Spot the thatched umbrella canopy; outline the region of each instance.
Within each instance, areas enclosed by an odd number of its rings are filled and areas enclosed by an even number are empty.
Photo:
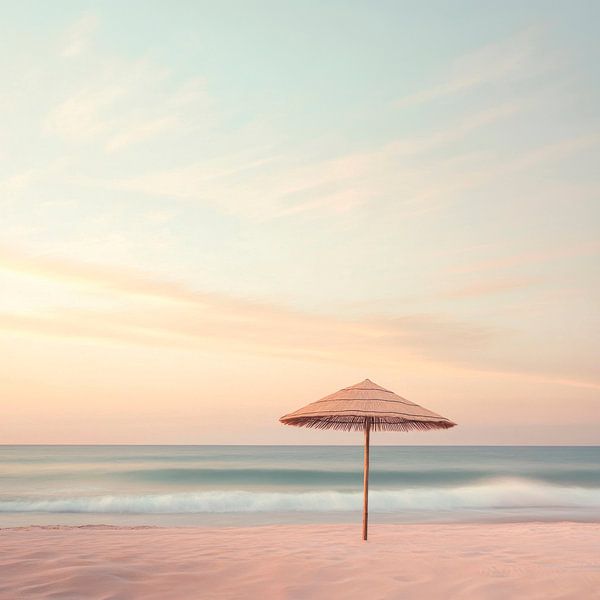
[[[396,430],[401,431],[439,429],[445,429],[455,426],[454,422],[405,399],[367,379],[361,382],[336,392],[280,418],[282,424],[322,429],[355,430],[363,430],[365,435],[364,480],[363,540],[367,540],[368,516],[368,487],[370,431]]]

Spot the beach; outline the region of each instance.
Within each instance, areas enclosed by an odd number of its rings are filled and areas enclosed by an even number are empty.
[[[519,447],[373,447],[369,542],[361,541],[361,447],[212,446],[4,446],[0,452],[0,600],[142,600],[285,599],[302,600],[474,599],[600,599],[600,447],[529,448]]]
[[[0,529],[0,598],[8,600],[58,598],[63,600],[154,599],[303,599],[314,600],[351,599],[532,599],[600,599],[600,524],[557,522],[553,523],[419,524],[373,525],[368,542],[361,542],[359,525],[282,525],[251,527],[181,527],[49,526]]]

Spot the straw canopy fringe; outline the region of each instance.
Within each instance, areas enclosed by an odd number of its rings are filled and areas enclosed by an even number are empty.
[[[367,379],[362,382],[338,391],[281,418],[282,424],[321,429],[330,429],[348,431],[363,431],[367,425],[374,431],[402,431],[440,429],[446,429],[456,425],[452,421],[403,398]]]
[[[347,431],[363,431],[368,418],[371,431],[405,431],[418,430],[445,429],[453,427],[454,423],[445,420],[433,421],[402,421],[395,418],[385,417],[335,416],[327,417],[297,417],[281,418],[280,421],[284,424],[319,429],[329,429]]]

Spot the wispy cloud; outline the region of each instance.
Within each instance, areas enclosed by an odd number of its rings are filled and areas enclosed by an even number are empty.
[[[386,318],[367,315],[357,320],[317,315],[281,306],[197,291],[183,284],[156,279],[136,272],[45,257],[35,257],[5,249],[0,254],[0,268],[70,286],[75,286],[110,294],[115,305],[109,310],[84,309],[57,309],[34,314],[4,315],[3,322],[6,328],[58,333],[62,329],[65,336],[118,338],[138,343],[143,339],[155,344],[165,343],[182,345],[216,343],[234,347],[254,348],[258,351],[346,360],[343,356],[363,357],[366,346],[386,361],[395,362],[402,357],[420,357],[436,361],[450,347],[472,348],[484,343],[490,333],[486,328],[454,321],[439,315],[415,314]]]
[[[354,318],[315,314],[286,307],[218,294],[201,292],[181,283],[158,279],[144,273],[54,258],[33,256],[5,248],[0,253],[0,269],[72,287],[79,300],[77,309],[66,307],[32,311],[0,313],[0,330],[43,335],[100,340],[112,343],[173,347],[334,361],[339,363],[396,367],[413,363],[428,364],[433,368],[486,373],[502,371],[480,357],[481,352],[499,333],[488,327],[456,320],[441,314],[413,313],[399,316],[365,315]],[[109,308],[86,307],[77,289],[109,295],[112,304]],[[598,384],[574,377],[543,374],[524,370],[523,376],[555,379],[564,385],[594,386]]]
[[[577,136],[518,151],[508,158],[478,149],[469,151],[470,136],[480,140],[482,131],[498,132],[498,126],[535,108],[545,99],[541,94],[518,92],[505,101],[491,100],[492,104],[442,124],[433,130],[417,132],[350,153],[335,155],[315,161],[274,150],[264,139],[252,149],[239,130],[226,133],[231,143],[195,162],[169,161],[173,166],[163,169],[152,166],[126,177],[79,177],[77,182],[89,187],[127,191],[212,206],[224,213],[260,221],[299,215],[330,215],[349,213],[360,207],[391,210],[404,216],[417,215],[449,205],[460,193],[489,183],[501,177],[579,152],[598,142],[591,136]],[[151,147],[195,132],[211,130],[217,116],[205,82],[201,77],[176,82],[168,71],[146,61],[128,61],[95,57],[90,74],[47,114],[45,131],[75,144],[101,145],[110,155],[138,146]],[[548,68],[548,61],[539,50],[540,29],[531,28],[503,41],[485,47],[459,59],[449,71],[444,82],[409,101],[420,101],[489,83],[520,81]],[[223,156],[223,148],[231,148],[230,154]]]
[[[433,159],[426,154],[463,139],[474,132],[509,118],[529,107],[529,101],[518,102],[512,101],[465,116],[443,129],[424,134],[396,139],[371,150],[341,156],[307,164],[291,165],[272,156],[234,157],[215,160],[194,165],[149,173],[136,177],[111,181],[110,187],[177,199],[211,204],[228,213],[261,219],[282,217],[305,212],[343,212],[376,200],[391,198],[402,198],[402,203],[408,206],[469,187],[474,179],[456,170],[457,158]]]
[[[78,19],[68,30],[65,35],[60,53],[64,58],[74,58],[84,53],[90,45],[92,37],[98,26],[99,20],[94,14],[87,14]]]
[[[108,85],[90,87],[80,90],[67,98],[55,108],[51,112],[46,119],[45,128],[47,132],[58,135],[71,142],[83,142],[105,134],[116,128],[115,117],[110,115],[110,110],[119,98],[123,97],[125,91],[123,87],[117,83],[107,84]]]
[[[573,258],[585,256],[592,256],[600,253],[600,242],[596,241],[578,243],[570,246],[558,247],[542,251],[535,251],[513,254],[494,259],[488,259],[474,262],[451,268],[450,272],[459,274],[503,270],[568,258]]]
[[[212,123],[213,117],[205,82],[202,78],[193,77],[180,82],[171,77],[170,71],[146,60],[130,60],[114,57],[106,57],[90,51],[86,57],[89,67],[77,83],[64,91],[62,99],[49,110],[44,122],[44,131],[74,144],[94,143],[102,145],[107,152],[116,152],[137,144],[143,143],[166,134],[184,134]],[[89,34],[97,22],[92,17],[86,17],[73,26],[72,38],[66,50],[68,56],[74,56],[82,51],[85,35]]]
[[[538,280],[531,278],[503,278],[490,280],[479,281],[458,287],[453,288],[443,293],[443,297],[460,299],[463,298],[477,298],[490,295],[506,293],[525,289],[530,287],[535,284]]]
[[[497,87],[531,77],[550,68],[553,63],[551,58],[543,53],[539,47],[541,29],[533,27],[522,31],[510,38],[489,44],[477,49],[455,60],[442,77],[440,82],[402,98],[396,105],[401,108],[425,103],[471,90],[486,85]]]
[[[106,147],[108,151],[115,151],[144,141],[164,132],[173,131],[179,124],[179,119],[174,115],[168,115],[137,123],[125,130],[116,134],[107,142]]]

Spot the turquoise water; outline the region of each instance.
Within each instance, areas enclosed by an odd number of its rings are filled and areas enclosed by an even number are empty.
[[[362,505],[362,447],[347,446],[0,446],[0,526],[35,523],[200,524],[232,525],[289,522],[354,522]],[[440,447],[374,446],[371,452],[371,484],[370,507],[374,522],[573,520],[600,521],[600,447]]]

